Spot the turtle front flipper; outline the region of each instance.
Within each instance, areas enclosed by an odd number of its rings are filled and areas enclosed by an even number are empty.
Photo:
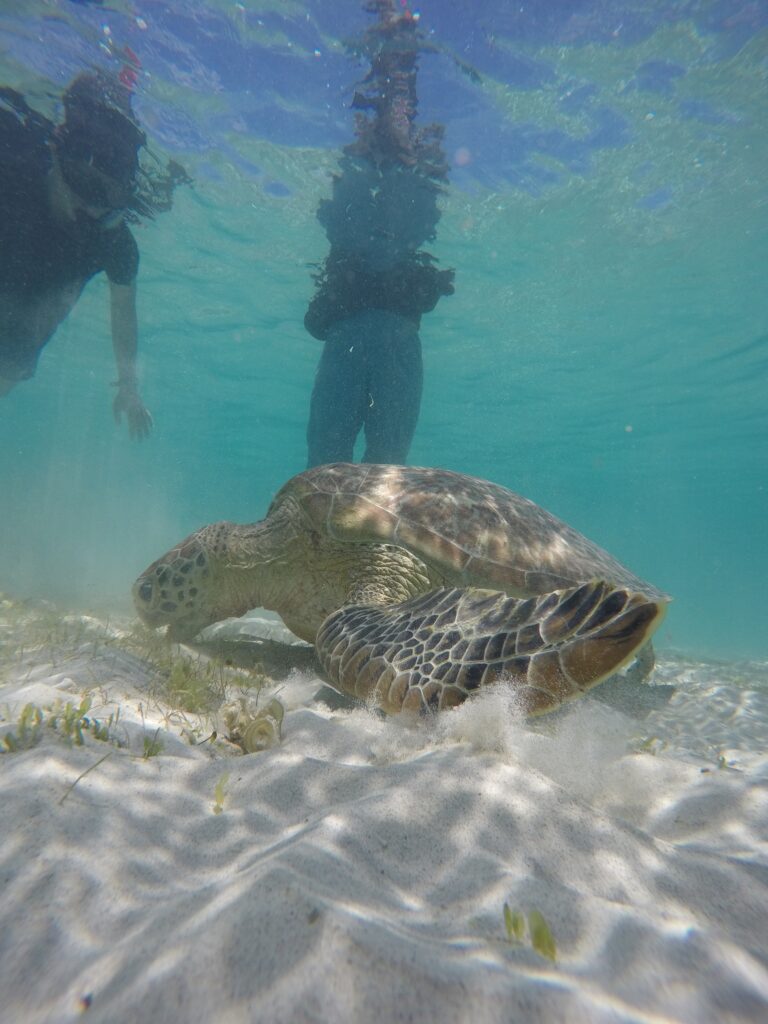
[[[442,589],[390,606],[350,605],[331,614],[322,624],[315,642],[321,664],[334,685],[363,701],[372,701],[386,712],[438,710],[458,705],[480,687],[505,680],[513,684],[524,714],[543,714],[587,690],[621,668],[648,639],[663,618],[665,603],[596,579],[582,585],[520,600],[489,589]]]

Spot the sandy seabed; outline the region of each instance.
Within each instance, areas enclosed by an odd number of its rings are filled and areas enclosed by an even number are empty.
[[[671,699],[640,719],[590,698],[533,725],[517,718],[509,692],[500,688],[420,726],[377,716],[364,709],[333,708],[317,698],[318,679],[298,671],[272,689],[286,708],[280,744],[247,756],[222,740],[195,743],[212,723],[170,712],[153,688],[151,666],[121,642],[121,627],[91,618],[68,617],[69,630],[41,639],[40,617],[8,602],[0,610],[0,942],[0,1021],[21,1024],[184,1022],[474,1022],[724,1022],[768,1020],[768,663],[725,664],[661,654],[654,682],[677,687]],[[535,951],[526,927],[518,941],[505,927],[504,905],[526,918],[534,910],[544,916],[556,948],[554,961]],[[110,722],[107,739],[84,729],[82,746],[63,730],[61,709],[88,694],[88,721]],[[30,702],[42,711],[42,723],[21,736],[19,719]],[[264,626],[258,617],[238,635]]]

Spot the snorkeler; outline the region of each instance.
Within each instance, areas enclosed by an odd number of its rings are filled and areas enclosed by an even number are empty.
[[[136,370],[137,342],[136,285],[139,249],[126,221],[137,219],[136,213],[153,215],[152,203],[138,186],[139,150],[147,140],[133,117],[130,88],[101,72],[80,74],[63,93],[64,121],[58,126],[31,108],[20,94],[7,87],[0,88],[0,397],[34,375],[41,352],[76,303],[89,279],[104,270],[110,283],[111,331],[117,374],[113,412],[118,423],[124,414],[131,437],[144,438],[151,430],[152,418],[139,395]],[[155,209],[169,209],[172,186],[187,179],[176,165],[169,165],[170,174],[164,179],[165,191]]]
[[[379,19],[351,49],[370,60],[371,69],[352,104],[356,111],[356,141],[344,148],[339,173],[334,176],[332,198],[321,202],[317,215],[330,243],[330,251],[315,279],[317,288],[304,320],[306,331],[325,343],[314,383],[307,434],[309,467],[328,462],[352,461],[355,439],[362,428],[367,439],[363,462],[405,463],[418,419],[422,389],[422,358],[419,331],[421,315],[432,310],[441,296],[453,294],[453,270],[437,271],[433,257],[418,248],[426,239],[433,239],[440,214],[436,201],[448,172],[441,148],[442,126],[415,127],[418,54],[426,48],[415,16],[390,0],[368,0],[363,7]]]

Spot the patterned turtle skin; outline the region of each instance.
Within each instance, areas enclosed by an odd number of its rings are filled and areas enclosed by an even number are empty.
[[[512,685],[524,714],[541,714],[575,698],[626,665],[644,647],[664,616],[669,597],[633,574],[610,554],[531,501],[493,483],[441,469],[386,465],[330,464],[296,475],[277,493],[264,520],[246,525],[224,522],[199,529],[150,566],[133,585],[134,602],[141,619],[152,627],[167,626],[172,639],[191,639],[206,625],[258,606],[277,611],[295,634],[315,645],[321,666],[333,685],[388,712],[435,710],[455,706],[481,687],[505,680]]]

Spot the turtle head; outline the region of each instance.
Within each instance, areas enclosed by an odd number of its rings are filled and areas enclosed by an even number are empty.
[[[181,642],[190,640],[206,626],[232,613],[227,607],[220,607],[215,597],[217,580],[220,576],[226,553],[226,535],[233,524],[222,522],[205,527],[192,534],[150,565],[137,579],[132,590],[134,603],[139,616],[144,623],[152,628],[167,627],[168,638]]]

